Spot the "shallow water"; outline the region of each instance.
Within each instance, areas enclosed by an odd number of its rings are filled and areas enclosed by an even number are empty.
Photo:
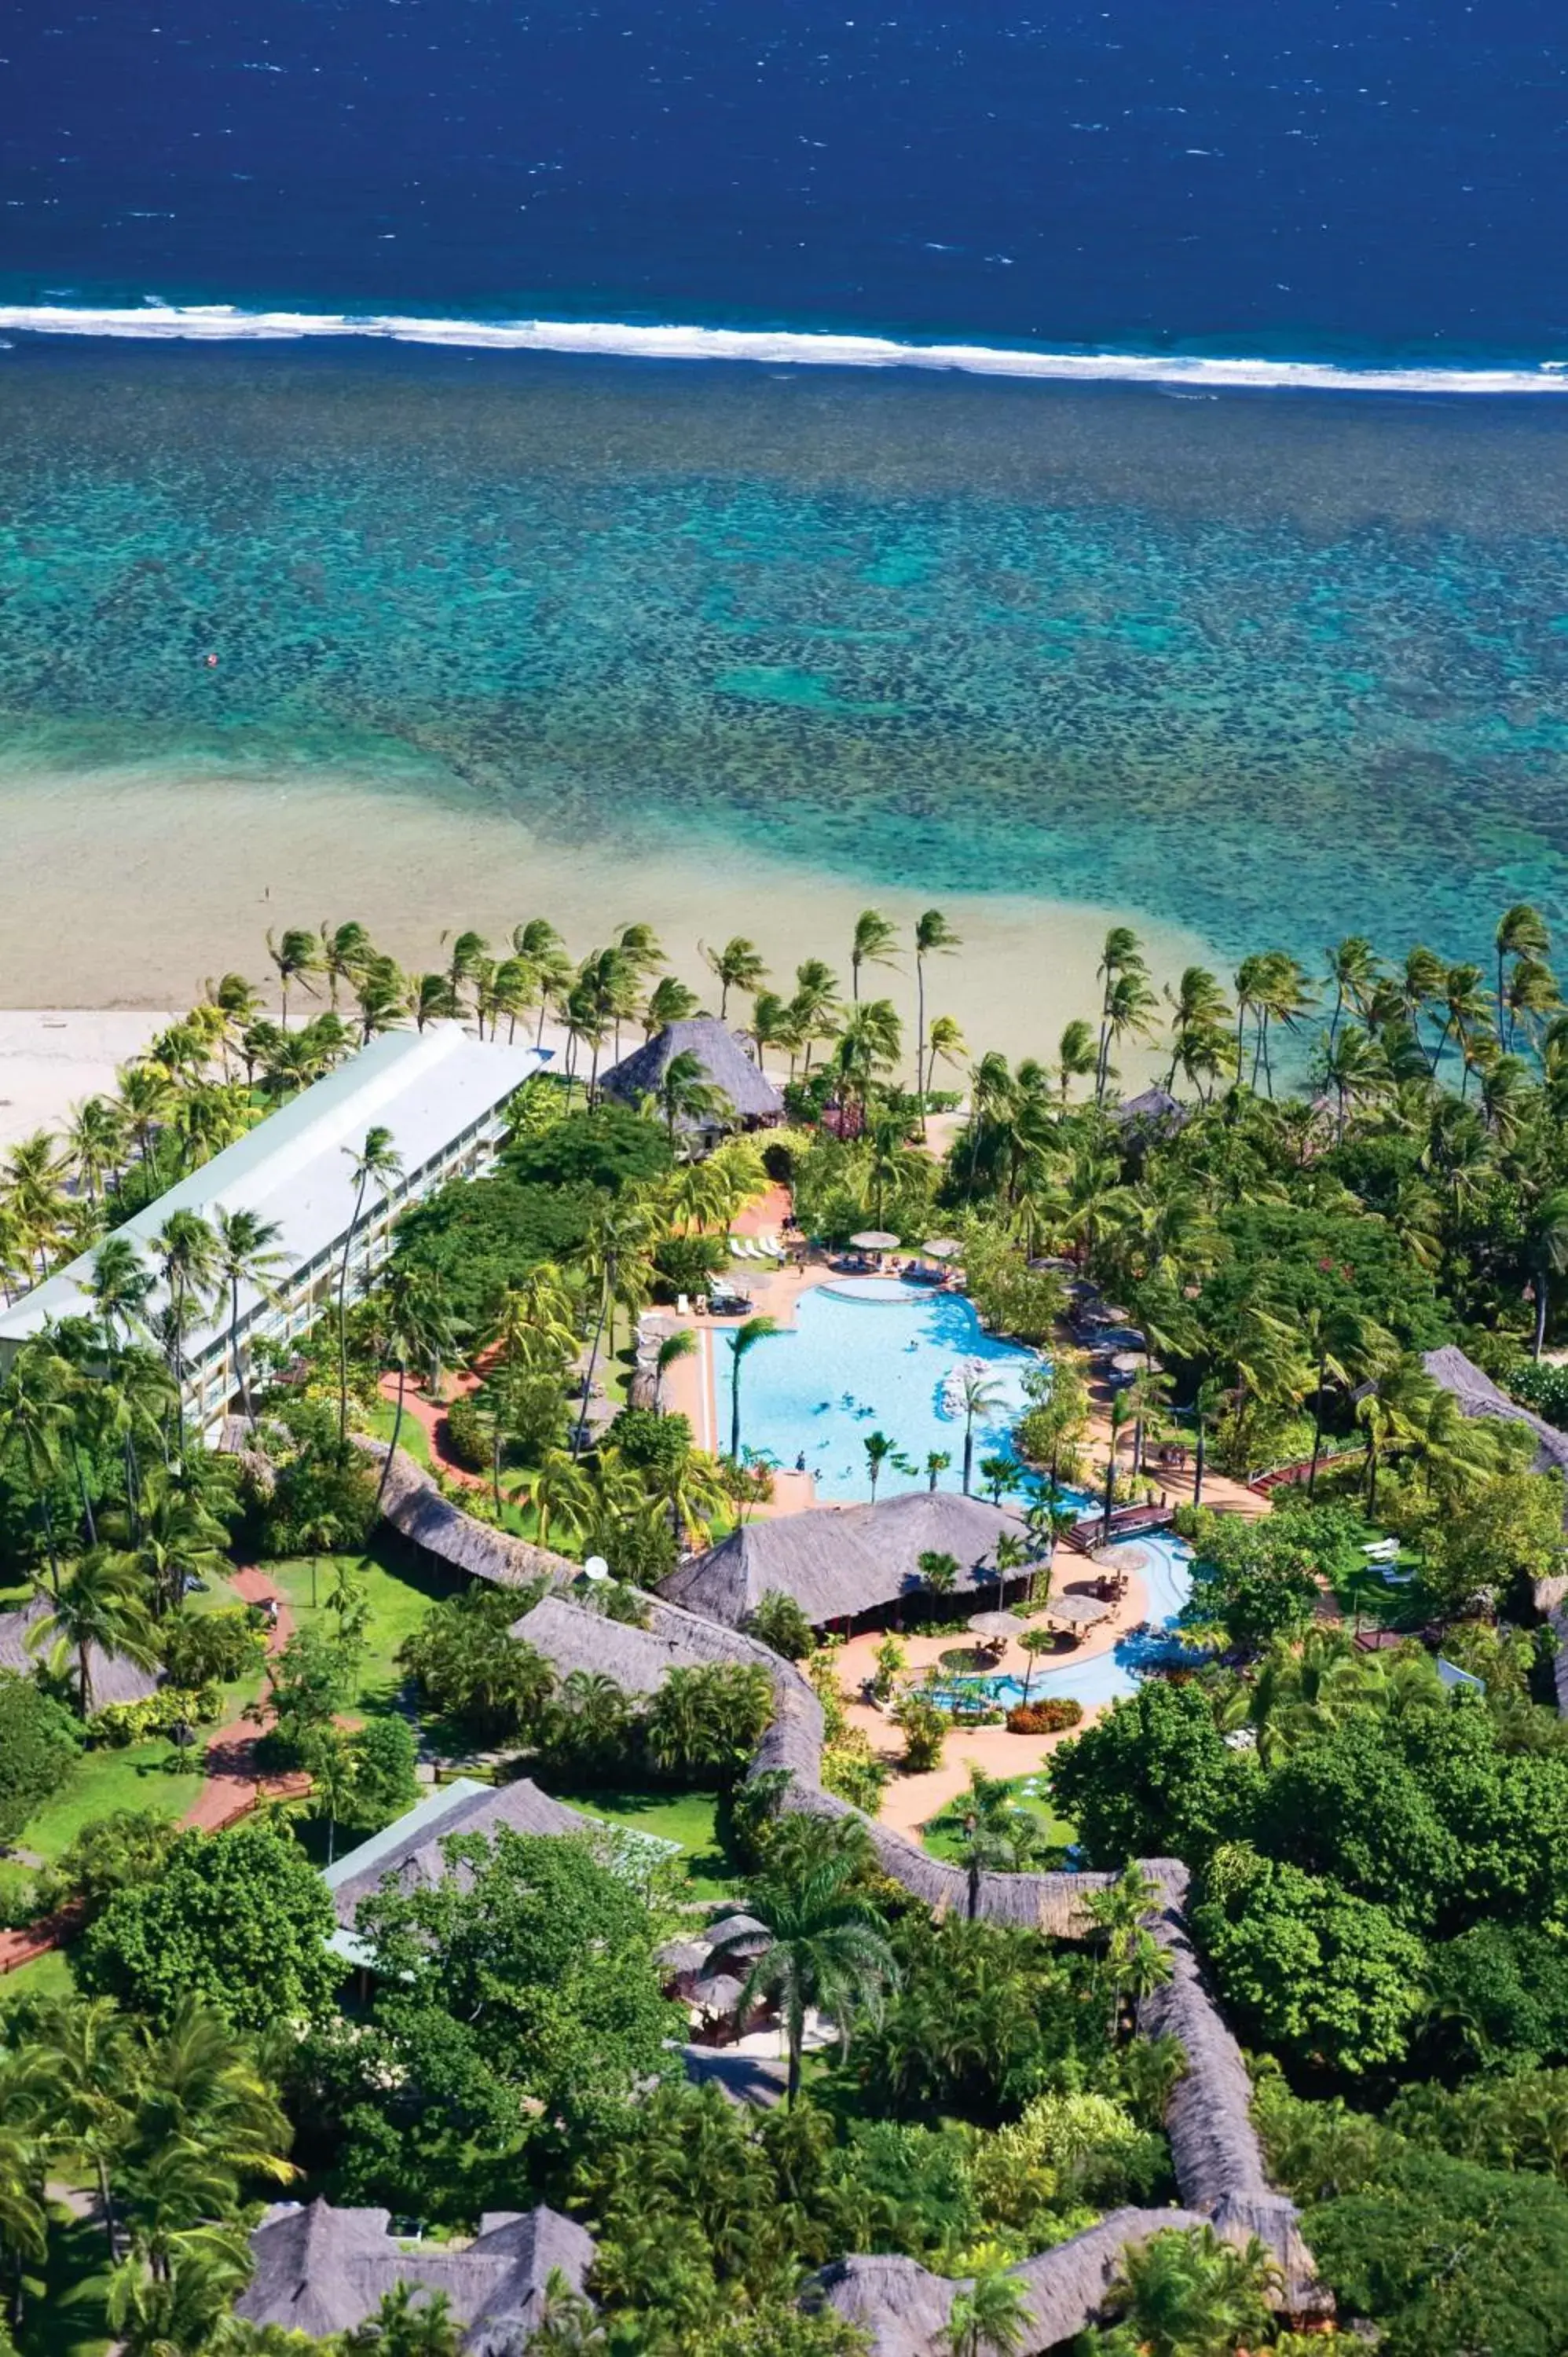
[[[1135,1691],[1143,1674],[1158,1661],[1169,1659],[1174,1639],[1128,1634],[1112,1648],[1081,1660],[1069,1656],[1057,1666],[1036,1670],[1029,1682],[1030,1698],[1071,1697],[1089,1706],[1101,1706]],[[1135,1543],[1148,1559],[1141,1574],[1147,1599],[1147,1617],[1153,1631],[1173,1631],[1191,1593],[1190,1552],[1182,1542],[1162,1533],[1140,1533]],[[1022,1699],[1022,1683],[1006,1678],[985,1681],[995,1700],[1007,1708]],[[1058,1552],[1055,1577],[1067,1580],[1074,1559]]]
[[[1497,906],[1525,894],[1568,915],[1568,474],[1555,406],[1299,396],[1177,400],[1141,392],[443,353],[27,345],[0,357],[0,761],[70,780],[140,759],[170,776],[283,771],[325,792],[337,774],[510,812],[555,840],[764,850],[878,883],[1087,899],[1191,929],[1230,953],[1276,939],[1311,959],[1345,930],[1478,952]]]

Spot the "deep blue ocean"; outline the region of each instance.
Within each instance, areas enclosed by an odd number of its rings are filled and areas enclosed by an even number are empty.
[[[1228,950],[1281,938],[1310,955],[1348,926],[1474,951],[1499,902],[1527,890],[1568,920],[1568,21],[1538,0],[1200,0],[1079,7],[664,0],[589,7],[577,0],[10,0],[0,38],[0,756],[81,773],[124,759],[333,762],[346,745],[419,759],[545,828],[640,820],[921,885],[1036,889],[1180,920]],[[1031,355],[1160,355],[1165,383],[1022,382],[899,367],[795,366],[768,331],[876,339]],[[530,319],[693,330],[668,361],[478,350]],[[444,346],[347,339],[342,327],[379,319]],[[695,331],[745,330],[740,366]],[[1249,363],[1252,390],[1225,391],[1217,359]],[[1283,390],[1292,361],[1316,364],[1318,391]]]

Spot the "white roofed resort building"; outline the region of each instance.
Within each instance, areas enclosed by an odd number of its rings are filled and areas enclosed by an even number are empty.
[[[212,1223],[218,1212],[245,1209],[277,1230],[266,1287],[241,1285],[238,1329],[242,1355],[260,1338],[285,1343],[303,1335],[330,1305],[355,1207],[354,1164],[371,1128],[387,1130],[403,1173],[383,1194],[371,1185],[360,1211],[349,1275],[349,1294],[355,1297],[388,1254],[392,1227],[401,1213],[456,1178],[475,1176],[489,1166],[506,1129],[505,1107],[519,1086],[550,1062],[549,1050],[477,1039],[453,1022],[379,1037],[113,1232],[134,1243],[149,1267],[156,1264],[150,1242],[175,1211],[188,1211]],[[184,1349],[186,1413],[192,1429],[209,1431],[227,1414],[238,1392],[227,1290],[187,1332]],[[0,1371],[23,1342],[63,1318],[93,1315],[91,1288],[95,1245],[0,1313]],[[151,1316],[166,1302],[161,1282],[148,1299]]]

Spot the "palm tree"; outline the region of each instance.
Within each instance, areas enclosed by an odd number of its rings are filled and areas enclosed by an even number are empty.
[[[779,1330],[778,1322],[772,1316],[757,1315],[747,1319],[730,1334],[732,1423],[729,1455],[737,1463],[740,1457],[740,1377],[744,1360],[757,1344]]]
[[[347,920],[334,927],[323,920],[319,929],[320,942],[319,963],[328,979],[331,1007],[337,1010],[340,985],[352,989],[362,968],[375,953],[368,930],[357,920]]]
[[[1004,2262],[996,2261],[982,2267],[969,2286],[959,2289],[954,2298],[944,2335],[950,2357],[1013,2357],[1023,2347],[1026,2332],[1035,2321],[1023,2281]]]
[[[976,1418],[989,1415],[991,1412],[1002,1406],[1004,1395],[999,1383],[981,1372],[970,1368],[963,1375],[961,1392],[964,1418],[961,1487],[964,1496],[971,1495],[973,1455],[973,1430]]]
[[[788,2053],[787,2104],[792,2108],[799,2093],[807,2012],[814,2007],[830,2015],[838,2028],[842,2050],[847,2053],[852,2017],[859,2011],[876,2018],[885,1991],[897,1981],[897,1969],[876,1911],[868,1900],[848,1887],[858,1868],[852,1856],[828,1856],[796,1878],[761,1881],[746,1889],[746,1914],[768,1932],[768,1944],[750,1964],[736,2010],[742,2020],[760,1999],[774,2001],[782,2014]],[[710,1961],[721,1964],[738,1944],[750,1945],[756,1932],[743,1929],[714,1945]]]
[[[65,1393],[69,1371],[44,1337],[27,1342],[19,1350],[0,1393],[0,1459],[14,1453],[20,1455],[35,1501],[55,1593],[60,1588],[61,1571],[49,1493],[62,1466],[62,1447],[70,1428],[72,1411]]]
[[[791,1020],[799,1029],[804,1045],[804,1072],[810,1076],[812,1043],[838,1036],[842,1006],[838,979],[831,968],[821,959],[807,959],[796,968],[796,992],[790,1003]]]
[[[339,1391],[338,1443],[340,1453],[347,1450],[348,1400],[349,1389],[348,1368],[347,1294],[352,1249],[368,1191],[373,1184],[379,1195],[384,1196],[403,1172],[403,1165],[394,1148],[392,1132],[382,1125],[371,1125],[359,1150],[343,1148],[351,1160],[354,1200],[343,1244],[338,1287],[338,1328]]]
[[[1540,912],[1529,903],[1511,905],[1498,920],[1495,936],[1497,965],[1497,1027],[1500,1037],[1504,1030],[1506,1002],[1506,966],[1508,960],[1545,959],[1550,953],[1551,942],[1549,928]]]
[[[220,1284],[218,1240],[211,1226],[195,1211],[178,1209],[168,1215],[162,1227],[149,1241],[167,1297],[167,1336],[170,1370],[178,1395],[176,1422],[183,1437],[184,1342],[189,1318],[195,1309],[206,1308]]]
[[[1329,1047],[1335,1044],[1348,1004],[1358,1016],[1366,1017],[1381,970],[1370,942],[1363,936],[1348,936],[1326,952],[1326,982],[1335,989],[1335,1000],[1330,1021]]]
[[[645,1038],[650,1039],[673,1023],[690,1018],[697,1013],[700,1003],[696,994],[676,977],[667,974],[662,976],[646,1002],[642,1017]]]
[[[867,963],[892,966],[897,963],[897,930],[891,922],[876,909],[869,909],[861,912],[855,922],[851,949],[852,996],[854,1003],[859,1003],[861,968]]]
[[[670,1368],[682,1359],[694,1355],[698,1347],[696,1334],[689,1328],[682,1328],[671,1334],[660,1344],[655,1360],[652,1405],[656,1414],[661,1411],[663,1380]]]
[[[1099,1053],[1094,1031],[1090,1024],[1082,1018],[1073,1018],[1065,1026],[1058,1041],[1056,1069],[1058,1074],[1060,1103],[1065,1107],[1069,1100],[1073,1081],[1091,1077],[1098,1068]]]
[[[69,2148],[91,2165],[98,2183],[100,2213],[112,2265],[120,2255],[111,2162],[123,2148],[130,2128],[139,2077],[137,2045],[128,2020],[113,1999],[101,1997],[58,2000],[48,2007],[38,2028],[48,2054],[48,2090],[52,2128]]]
[[[126,1133],[124,1118],[116,1106],[104,1096],[91,1096],[76,1107],[65,1135],[66,1150],[79,1183],[85,1188],[90,1203],[96,1205],[103,1188],[118,1170],[124,1157]]]
[[[669,1141],[673,1147],[678,1125],[698,1129],[735,1119],[735,1108],[727,1093],[710,1080],[699,1057],[690,1049],[682,1049],[669,1059],[653,1092],[654,1101],[665,1123]]]
[[[242,1283],[252,1286],[265,1298],[272,1298],[267,1280],[285,1256],[274,1248],[282,1232],[279,1224],[263,1221],[254,1212],[242,1207],[229,1211],[218,1206],[216,1217],[216,1275],[230,1287],[230,1350],[231,1368],[238,1383],[243,1415],[254,1430],[255,1417],[239,1331],[240,1286]]]
[[[1280,2285],[1280,2273],[1262,2243],[1253,2235],[1243,2251],[1222,2240],[1207,2224],[1190,2231],[1166,2230],[1122,2249],[1121,2276],[1110,2287],[1109,2304],[1114,2313],[1125,2317],[1131,2344],[1150,2357],[1229,2357],[1243,2345],[1259,2346],[1273,2338],[1274,2321],[1271,2302]]]
[[[441,937],[443,946],[452,942],[445,975],[455,1005],[460,1012],[464,988],[478,984],[489,952],[489,944],[477,931],[465,930],[453,936],[444,932]]]
[[[1394,1338],[1378,1324],[1346,1306],[1328,1309],[1313,1303],[1300,1314],[1301,1340],[1316,1372],[1314,1392],[1314,1435],[1307,1485],[1307,1497],[1314,1496],[1321,1448],[1326,1395],[1330,1384],[1348,1388],[1380,1365],[1392,1363],[1399,1354]],[[1564,1242],[1568,1246],[1568,1230],[1565,1226]]]
[[[1384,1048],[1364,1031],[1346,1027],[1336,1035],[1331,1031],[1325,1043],[1319,1065],[1319,1077],[1323,1085],[1332,1090],[1337,1100],[1336,1143],[1343,1143],[1348,1114],[1355,1103],[1386,1096],[1393,1082]]]
[[[267,950],[280,978],[283,1028],[287,1029],[290,988],[296,982],[309,993],[313,990],[309,977],[322,969],[321,947],[317,936],[305,929],[286,929],[278,939],[269,928],[266,935]]]
[[[1134,1404],[1125,1392],[1119,1391],[1112,1395],[1110,1406],[1110,1431],[1103,1503],[1101,1544],[1109,1540],[1114,1506],[1114,1492],[1118,1450],[1122,1433],[1135,1420],[1136,1411]]]
[[[918,1012],[916,1074],[916,1091],[920,1099],[921,1137],[926,1135],[925,1097],[932,1082],[925,1065],[927,1029],[925,1005],[925,960],[933,955],[953,953],[962,945],[960,938],[940,909],[930,908],[918,918],[914,930]]]
[[[766,977],[767,969],[760,953],[753,942],[744,937],[736,936],[718,950],[703,947],[701,954],[721,984],[720,1021],[727,1019],[727,999],[732,987],[754,996]]]
[[[1055,1651],[1056,1639],[1047,1629],[1029,1629],[1018,1639],[1021,1649],[1027,1657],[1022,1692],[1023,1704],[1027,1704],[1036,1664],[1039,1658]]]
[[[564,1450],[554,1448],[544,1451],[539,1467],[528,1479],[529,1496],[538,1516],[538,1544],[547,1550],[552,1524],[558,1522],[572,1532],[581,1532],[592,1512],[595,1501],[592,1483],[574,1457]]]
[[[74,1656],[81,1716],[84,1721],[91,1715],[91,1651],[94,1646],[106,1654],[119,1653],[141,1668],[151,1669],[158,1659],[156,1634],[147,1605],[145,1577],[134,1559],[103,1544],[87,1549],[57,1592],[46,1595],[47,1610],[29,1630],[27,1642],[36,1651],[48,1644],[55,1671]]]
[[[977,1919],[983,1876],[988,1872],[1016,1872],[1024,1870],[1044,1845],[1044,1830],[1039,1819],[1015,1803],[1008,1780],[990,1777],[981,1769],[972,1767],[968,1790],[960,1796],[956,1805],[960,1822],[959,1859],[966,1873],[967,1917],[972,1921]]]
[[[1568,1267],[1568,1189],[1557,1189],[1547,1194],[1532,1211],[1527,1231],[1528,1247],[1535,1300],[1535,1315],[1532,1351],[1534,1358],[1540,1360],[1548,1326],[1550,1280]]]
[[[434,1274],[394,1262],[381,1294],[382,1349],[397,1369],[397,1389],[392,1429],[375,1497],[379,1511],[400,1440],[409,1365],[445,1359],[456,1348],[456,1333],[438,1279]]]
[[[461,1012],[460,1005],[446,975],[440,973],[426,973],[408,980],[404,1003],[420,1034],[432,1022],[458,1019]]]
[[[872,1502],[875,1503],[879,1478],[886,1460],[895,1453],[895,1443],[877,1429],[865,1438],[863,1445],[867,1461]]]
[[[950,1468],[951,1463],[950,1453],[944,1451],[929,1451],[926,1456],[925,1464],[929,1491],[936,1491],[940,1474]]]
[[[937,1550],[923,1550],[918,1557],[918,1566],[925,1585],[931,1593],[940,1598],[950,1595],[955,1587],[960,1573],[960,1566],[957,1558],[950,1553]]]

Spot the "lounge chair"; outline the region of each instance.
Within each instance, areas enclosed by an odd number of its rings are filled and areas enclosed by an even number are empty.
[[[677,1295],[676,1305],[677,1314],[682,1317],[685,1317],[691,1314],[688,1298],[684,1292]]]

